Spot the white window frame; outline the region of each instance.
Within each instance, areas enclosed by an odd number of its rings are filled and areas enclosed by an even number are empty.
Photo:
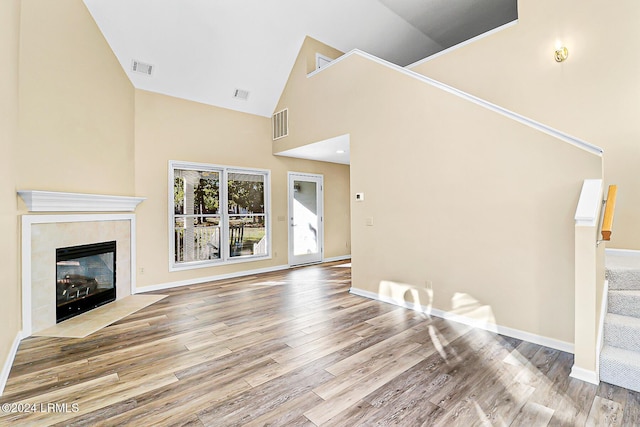
[[[168,174],[168,235],[169,271],[179,271],[263,260],[272,258],[271,189],[271,170],[269,170],[191,162],[170,160]],[[219,211],[220,221],[220,258],[216,259],[181,262],[175,262],[175,247],[174,243],[175,223],[174,198],[174,173],[175,169],[205,171],[214,171],[220,173]],[[265,177],[264,187],[265,205],[264,209],[267,246],[267,252],[263,255],[249,255],[230,257],[229,247],[228,178],[229,173],[259,174]]]

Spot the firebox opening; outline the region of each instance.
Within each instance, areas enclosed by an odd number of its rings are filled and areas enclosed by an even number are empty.
[[[70,318],[112,301],[116,300],[116,241],[97,243],[56,249],[56,323]]]

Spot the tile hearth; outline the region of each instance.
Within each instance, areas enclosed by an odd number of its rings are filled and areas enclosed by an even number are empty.
[[[120,300],[107,304],[38,332],[34,333],[33,336],[61,337],[62,338],[83,338],[121,319],[166,297],[166,295],[157,295],[131,295]]]

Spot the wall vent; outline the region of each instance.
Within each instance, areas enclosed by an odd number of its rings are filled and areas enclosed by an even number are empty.
[[[133,60],[132,63],[132,71],[150,76],[152,75],[152,73],[154,66],[150,64],[139,62],[141,61]]]
[[[233,97],[237,99],[246,101],[248,99],[249,95],[249,91],[240,89],[235,89]]]
[[[273,132],[273,141],[288,136],[288,109],[287,108],[275,113],[272,118]]]

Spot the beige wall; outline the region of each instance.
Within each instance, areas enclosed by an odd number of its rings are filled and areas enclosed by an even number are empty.
[[[136,93],[136,165],[135,169],[136,195],[149,198],[137,208],[137,262],[138,266],[137,287],[141,287],[190,280],[241,271],[287,265],[287,171],[305,172],[323,174],[325,182],[325,258],[348,255],[350,247],[349,214],[349,166],[279,157],[271,155],[271,124],[269,119],[139,90]],[[269,169],[271,172],[273,259],[169,273],[168,247],[168,160],[187,161],[252,168]],[[144,269],[144,274],[140,274],[140,268]]]
[[[132,87],[81,0],[3,0],[0,5],[0,139],[2,154],[0,164],[4,179],[0,180],[0,231],[3,237],[0,247],[0,258],[10,267],[2,269],[2,296],[0,303],[0,360],[4,363],[11,344],[21,328],[19,237],[19,215],[25,213],[24,203],[16,195],[16,190],[27,189],[132,195],[134,190],[133,174],[134,94]]]
[[[134,102],[133,88],[85,6],[81,0],[22,0],[20,67],[20,122],[21,140],[16,155],[20,166],[17,171],[19,189],[47,190],[126,195],[132,195],[134,190],[133,172]]]
[[[273,144],[275,152],[345,133],[351,134],[351,193],[364,192],[366,201],[352,204],[352,271],[354,288],[390,297],[395,283],[399,289],[415,289],[422,305],[471,317],[566,342],[574,342],[574,253],[573,218],[583,179],[601,177],[601,158],[364,58],[352,55],[308,79],[302,52],[278,108],[289,107],[290,136]]]
[[[315,70],[315,54],[319,53],[327,57],[335,59],[342,56],[342,52],[328,46],[310,37],[306,37],[288,80],[287,87],[283,92],[279,101],[276,111],[286,108],[289,104],[294,105],[298,103],[307,103],[307,105],[313,105],[321,99],[323,95],[321,90],[307,84],[308,79],[307,75]],[[318,126],[314,121],[318,119],[326,120],[324,111],[322,117],[315,116],[312,109],[308,114],[301,114],[298,109],[290,109],[288,113],[289,117],[289,137],[281,138],[273,143],[273,153],[281,152],[305,144],[321,141],[348,133],[348,127],[336,129],[337,122],[333,122],[333,126]],[[342,114],[342,108],[338,111]],[[296,91],[292,90],[295,86]]]
[[[640,113],[640,25],[640,2],[629,0],[608,3],[573,0],[519,1],[519,22],[512,27],[417,66],[413,70],[603,147],[605,151],[605,184],[618,184],[619,192],[613,236],[610,247],[640,249],[640,181],[637,166],[640,162],[638,117]],[[569,59],[561,64],[554,62],[553,53],[558,39],[569,48]]]
[[[0,257],[3,261],[3,267],[0,271],[0,288],[2,295],[0,300],[0,366],[2,366],[20,329],[20,301],[18,271],[18,234],[16,213],[15,162],[14,150],[18,142],[18,73],[20,4],[20,0],[3,0],[0,4],[0,153],[0,169],[2,173],[0,181],[0,240]]]

